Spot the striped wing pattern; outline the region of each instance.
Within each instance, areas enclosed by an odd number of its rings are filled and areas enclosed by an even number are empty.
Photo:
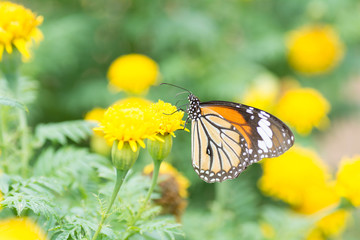
[[[212,102],[200,103],[201,116],[192,120],[192,160],[193,166],[197,174],[205,181],[210,183],[222,181],[235,178],[248,166],[264,158],[276,157],[280,155],[290,148],[294,142],[294,137],[290,129],[280,120],[264,111],[244,105],[230,102],[225,102],[216,101]]]

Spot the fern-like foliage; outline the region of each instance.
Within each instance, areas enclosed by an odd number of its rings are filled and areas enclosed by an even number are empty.
[[[180,230],[181,228],[181,224],[175,223],[173,219],[172,218],[164,217],[159,217],[146,221],[141,221],[140,223],[135,230],[136,233],[133,236],[143,237],[145,239],[161,239],[165,240],[169,239],[173,240],[178,236],[182,236],[185,234]]]
[[[4,195],[4,199],[1,203],[2,207],[16,210],[17,215],[21,215],[25,210],[31,210],[33,213],[47,217],[57,214],[56,206],[53,200],[59,195],[63,193],[63,189],[56,179],[52,178],[38,177],[33,177],[28,179],[24,179],[18,176],[12,177],[5,174],[2,174],[0,178],[1,186],[1,191]]]
[[[13,107],[15,107],[21,109],[25,111],[28,111],[28,108],[22,103],[15,99],[10,98],[8,97],[0,96],[0,105],[8,106]]]
[[[49,231],[53,234],[52,235],[51,239],[58,240],[64,240],[91,239],[92,235],[97,229],[97,223],[91,221],[82,216],[76,215],[66,216],[60,219],[57,226]],[[104,225],[101,232],[106,238],[111,239],[116,239],[115,235],[111,229],[105,226]]]
[[[97,182],[99,182],[96,166],[100,165],[104,168],[111,169],[108,159],[96,154],[90,153],[87,149],[72,147],[64,147],[57,150],[50,147],[42,152],[35,163],[33,171],[35,176],[43,176],[56,178],[63,182],[64,186],[70,190],[78,191],[81,190],[84,198],[89,194],[98,192],[98,187]],[[75,193],[74,197],[81,197]]]
[[[58,123],[39,124],[35,130],[35,136],[37,140],[35,145],[40,147],[48,140],[54,143],[58,143],[64,145],[70,140],[74,141],[76,143],[86,140],[90,136],[92,135],[92,129],[95,124],[88,121],[80,120],[74,121],[69,121]]]

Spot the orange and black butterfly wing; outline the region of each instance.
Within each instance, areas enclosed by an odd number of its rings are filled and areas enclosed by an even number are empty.
[[[294,136],[290,129],[280,120],[274,116],[266,112],[259,109],[244,105],[230,102],[216,101],[200,103],[201,117],[192,120],[192,152],[193,166],[195,170],[202,179],[207,182],[219,182],[237,177],[247,166],[264,158],[269,158],[279,156],[291,147],[294,142]]]

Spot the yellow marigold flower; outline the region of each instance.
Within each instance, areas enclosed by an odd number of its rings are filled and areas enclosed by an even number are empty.
[[[303,193],[302,201],[299,205],[297,209],[298,212],[306,214],[312,214],[331,206],[336,206],[340,201],[340,196],[336,193],[334,184],[324,181],[323,183],[319,182],[318,184],[312,185],[307,186]]]
[[[328,170],[319,157],[314,151],[300,147],[296,146],[296,145],[284,154],[276,158],[267,159],[262,162],[263,174],[259,182],[260,189],[266,194],[280,199],[290,204],[295,207],[299,207],[304,200],[304,196],[310,186],[323,186],[329,177]]]
[[[118,148],[121,150],[125,142],[128,142],[133,151],[136,152],[138,143],[141,147],[145,148],[145,144],[143,140],[147,138],[152,139],[156,139],[156,132],[160,125],[159,120],[154,117],[147,109],[137,104],[128,103],[126,104],[116,104],[108,108],[105,113],[103,119],[99,122],[99,127],[93,130],[98,131],[104,134],[104,138],[110,143],[112,143],[116,140],[118,140]]]
[[[160,123],[159,127],[158,132],[159,133],[163,135],[167,133],[172,134],[170,135],[175,136],[173,132],[177,130],[182,129],[185,122],[182,119],[185,113],[181,111],[177,111],[177,108],[169,103],[166,103],[161,100],[157,101],[159,102],[150,105],[150,110],[154,116],[155,118],[159,119]]]
[[[145,107],[149,106],[152,102],[146,99],[137,97],[128,97],[130,98],[121,99],[115,102],[114,104],[136,104],[140,106]]]
[[[118,90],[122,90],[131,93],[139,94],[147,90],[150,86],[154,84],[159,76],[159,68],[155,61],[146,56],[139,54],[128,54],[130,55],[125,55],[118,58],[112,63],[108,71],[108,77],[110,84]]]
[[[291,65],[295,70],[305,74],[318,74],[326,72],[332,69],[342,59],[344,50],[343,49],[343,45],[337,34],[331,26],[323,25],[310,25],[301,28],[290,33],[287,43],[288,51],[288,58]]]
[[[288,123],[294,127],[298,133],[306,135],[310,133],[313,127],[322,128],[326,127],[329,122],[327,115],[330,110],[330,104],[319,92],[314,89],[310,88],[300,88],[289,90],[281,97],[276,107],[277,116],[284,121]]]
[[[340,202],[340,196],[336,193],[335,188],[335,184],[331,183],[324,182],[323,184],[315,185],[309,185],[304,193],[303,199],[300,205],[297,209],[298,212],[306,214],[324,214],[320,211],[329,211],[326,209],[336,208]],[[315,228],[313,230],[309,235],[309,239],[315,239],[316,232],[320,232],[322,236],[334,236],[338,235],[343,232],[345,228],[349,214],[346,210],[337,210],[323,217],[315,224]]]
[[[305,239],[308,240],[326,240],[322,233],[318,228],[314,228],[313,230],[312,228],[310,232]]]
[[[317,228],[326,236],[336,236],[342,233],[345,229],[347,222],[349,218],[350,214],[349,212],[343,209],[334,212],[324,217],[319,221],[316,224]]]
[[[274,75],[268,74],[262,74],[255,79],[253,84],[250,87],[244,94],[242,102],[247,105],[258,108],[268,111],[272,111],[278,96],[280,88],[279,84],[277,80]]]
[[[3,240],[25,240],[23,239],[30,240],[46,240],[47,238],[43,230],[31,220],[28,218],[11,218],[9,219],[4,219],[0,220],[0,239]]]
[[[340,167],[337,173],[336,186],[339,194],[344,197],[348,199],[354,206],[359,207],[360,205],[360,155],[350,158],[343,158],[340,164]]]
[[[106,110],[107,109],[99,108],[95,108],[93,109],[87,113],[86,114],[84,119],[88,121],[91,121],[100,122],[102,119]]]
[[[41,32],[37,27],[41,24],[43,20],[43,16],[37,16],[30,10],[20,5],[6,1],[2,1],[0,4],[0,62],[5,49],[8,54],[11,54],[13,50],[14,45],[22,55],[25,60],[30,58],[29,48],[32,44],[32,40],[38,42],[44,38]]]
[[[338,236],[344,231],[349,218],[350,214],[348,211],[341,209],[343,210],[338,210],[324,217],[317,222],[315,226],[310,232],[307,237],[306,240],[325,240],[329,238],[330,237],[334,237]]]

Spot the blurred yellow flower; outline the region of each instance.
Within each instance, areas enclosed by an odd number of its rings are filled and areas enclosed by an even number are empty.
[[[162,214],[173,214],[176,218],[178,222],[180,222],[182,213],[183,213],[187,205],[186,199],[184,199],[188,197],[188,192],[187,190],[190,184],[189,180],[185,177],[179,172],[170,164],[166,162],[162,162],[160,167],[159,176],[159,184],[161,191],[161,196],[159,199],[155,199],[155,203],[162,206]],[[150,164],[145,167],[143,171],[145,175],[152,175],[153,170],[154,168],[153,164]]]
[[[311,230],[305,239],[308,240],[326,240],[321,232],[318,228],[313,228],[315,229],[311,229]]]
[[[347,198],[354,206],[359,207],[360,205],[360,154],[350,159],[346,158],[342,159],[340,165],[339,169],[337,173],[336,186],[338,193],[343,197]]]
[[[326,127],[329,122],[327,115],[330,110],[330,104],[319,92],[314,89],[310,88],[298,88],[296,89],[291,89],[284,93],[284,94],[280,99],[276,107],[277,116],[282,120],[288,123],[294,127],[298,133],[305,135],[310,133],[313,127],[322,128]]]
[[[184,126],[185,121],[182,120],[184,113],[183,111],[177,111],[177,108],[169,103],[166,103],[161,100],[157,101],[159,102],[150,105],[150,110],[154,116],[155,118],[159,119],[160,123],[159,128],[157,132],[163,135],[168,133],[172,135],[173,136],[175,136],[174,131],[181,129],[183,129],[183,124]]]
[[[146,99],[137,97],[128,97],[130,98],[121,99],[115,102],[114,104],[136,104],[140,106],[145,107],[149,106],[152,102]]]
[[[88,121],[91,121],[100,122],[102,119],[106,110],[107,109],[99,108],[95,108],[93,109],[87,113],[86,114],[84,119]]]
[[[343,45],[338,35],[332,27],[327,25],[309,25],[296,30],[292,32],[287,40],[288,54],[288,58],[291,65],[295,70],[305,74],[318,74],[326,72],[332,69],[342,59],[344,52]]]
[[[247,105],[265,110],[271,112],[276,102],[279,93],[280,87],[278,81],[274,75],[268,74],[261,74],[255,79],[253,83],[248,90],[244,94],[242,102]]]
[[[110,65],[107,76],[110,82],[110,85],[114,86],[118,90],[122,90],[131,93],[139,94],[145,92],[149,87],[155,83],[159,76],[159,68],[155,61],[148,57],[140,54],[128,54],[130,55],[125,55],[118,58]]]
[[[37,16],[30,10],[20,5],[6,1],[1,1],[0,4],[0,62],[3,55],[4,49],[10,55],[13,51],[13,46],[15,46],[22,55],[24,60],[30,58],[29,48],[31,45],[33,39],[36,43],[40,41],[44,38],[41,32],[37,27],[41,24],[43,20],[43,16]]]
[[[304,197],[309,187],[322,186],[328,180],[329,176],[328,170],[319,157],[314,151],[294,145],[294,147],[282,155],[276,158],[267,159],[262,162],[263,174],[259,181],[259,188],[267,195],[278,198],[290,204],[295,207],[300,207],[304,200]]]
[[[350,215],[351,214],[347,211],[342,209],[334,212],[322,218],[316,223],[314,228],[312,229],[311,230],[306,239],[307,240],[325,240],[331,238],[337,237],[338,236],[344,231]]]
[[[31,220],[28,218],[11,218],[9,219],[4,219],[0,220],[0,239],[3,240],[46,240],[47,238],[44,231],[37,225]]]
[[[141,147],[145,148],[145,144],[143,140],[147,138],[152,139],[157,139],[156,132],[160,124],[159,122],[147,109],[140,105],[131,103],[125,104],[116,104],[109,107],[106,111],[103,118],[100,122],[98,127],[93,129],[104,134],[104,138],[111,144],[116,140],[118,140],[118,149],[121,150],[125,142],[128,142],[132,150],[136,153],[139,144]]]
[[[303,195],[301,203],[297,207],[297,211],[304,214],[312,214],[331,206],[335,207],[339,204],[340,200],[339,196],[335,190],[335,184],[325,181],[323,182],[319,182],[316,184],[307,186],[305,190],[303,191]]]
[[[97,153],[106,156],[110,155],[109,154],[111,149],[112,143],[107,141],[102,137],[104,133],[97,131],[94,130],[95,135],[92,136],[90,142],[90,146],[93,151]],[[102,119],[106,110],[107,109],[99,108],[94,108],[86,114],[84,119],[88,121],[92,121],[97,123],[98,125]]]
[[[348,220],[350,215],[350,213],[346,210],[342,209],[334,212],[324,217],[319,221],[316,223],[318,229],[320,229],[325,236],[331,236],[333,237],[338,235],[344,231]]]

